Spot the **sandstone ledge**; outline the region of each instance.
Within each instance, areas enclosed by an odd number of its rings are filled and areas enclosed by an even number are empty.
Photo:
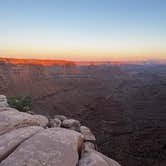
[[[96,138],[88,127],[82,126],[78,120],[70,119],[62,115],[58,115],[54,118],[49,120],[45,117],[40,115],[33,115],[26,113],[20,112],[17,110],[9,107],[5,107],[2,103],[3,107],[0,107],[0,166],[120,166],[117,162],[96,151],[95,148],[95,142]],[[5,100],[3,95],[3,102]]]

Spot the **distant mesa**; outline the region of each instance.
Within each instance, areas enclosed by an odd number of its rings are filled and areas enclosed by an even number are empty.
[[[73,64],[84,66],[89,65],[94,65],[109,64],[120,64],[120,62],[116,62],[104,61],[76,61],[60,60],[52,60],[42,59],[44,60],[38,59],[25,59],[9,58],[1,58],[0,56],[0,62],[11,64],[26,64],[41,65],[45,66],[58,65]]]
[[[0,58],[0,62],[8,63],[13,64],[29,64],[38,65],[49,66],[57,64],[61,65],[68,64],[74,64],[74,63],[73,61],[61,60],[43,60],[39,59],[41,60],[37,59],[24,59],[8,58]]]
[[[73,66],[73,64],[82,66],[95,65],[104,65],[102,64],[109,65],[113,65],[130,64],[148,64],[150,63],[151,65],[151,61],[77,61],[61,60],[56,60],[40,59],[25,59],[9,58],[4,58],[0,57],[0,62],[11,64],[25,64],[40,65],[44,66],[61,65],[72,64]],[[153,61],[153,63],[155,62],[155,64],[166,64],[166,61],[162,60],[159,61]]]

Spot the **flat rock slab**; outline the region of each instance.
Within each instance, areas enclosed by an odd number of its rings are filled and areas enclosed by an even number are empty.
[[[79,164],[79,166],[120,166],[120,164],[114,160],[113,160],[98,152],[94,150],[84,154],[84,156],[80,159]]]
[[[78,152],[82,144],[83,140],[82,135],[78,132],[66,129],[58,128],[49,128],[39,132],[24,142],[9,156],[4,160],[1,162],[0,166],[75,166],[78,162]]]
[[[0,136],[0,162],[11,153],[15,150],[17,146],[27,139],[29,138],[36,133],[43,129],[42,127],[36,126],[29,126],[31,127],[26,127],[13,130],[5,134]]]
[[[33,126],[37,126],[46,127],[48,123],[48,119],[46,117],[38,115],[31,115],[27,113],[20,112],[14,109],[9,108],[11,109],[3,111],[0,112],[0,135],[5,133],[11,130],[22,127]]]

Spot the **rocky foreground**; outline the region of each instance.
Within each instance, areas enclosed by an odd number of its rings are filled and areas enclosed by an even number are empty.
[[[19,111],[13,108],[8,107],[7,101],[5,96],[0,95],[0,166],[120,166],[117,162],[113,160],[98,152],[97,152],[95,143],[96,139],[95,137],[89,128],[85,126],[82,126],[78,120],[71,119],[67,119],[67,117],[61,115],[57,115],[52,119],[47,119],[46,117],[39,115],[32,115],[28,113],[19,112]]]

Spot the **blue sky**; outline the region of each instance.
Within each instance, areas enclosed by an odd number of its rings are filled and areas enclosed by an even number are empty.
[[[36,58],[59,59],[88,60],[112,60],[162,59],[166,59],[166,0],[0,0],[0,18],[1,22],[0,31],[0,56],[16,57],[21,58]]]

